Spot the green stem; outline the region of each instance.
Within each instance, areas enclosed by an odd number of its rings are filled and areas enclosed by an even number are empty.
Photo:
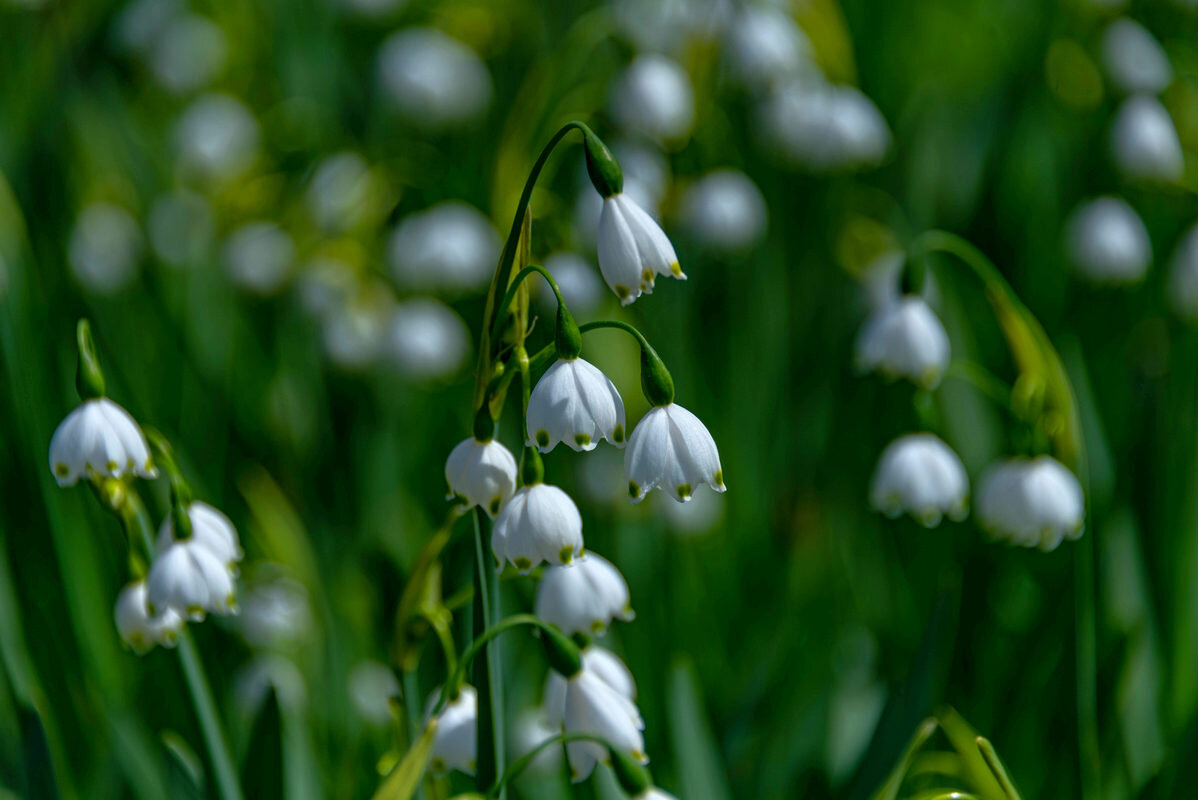
[[[560,308],[566,304],[557,283],[551,274],[542,265],[528,265],[517,274],[508,287],[501,301],[497,307],[497,311],[493,321],[491,336],[492,341],[498,341],[503,319],[516,296],[521,285],[526,278],[534,273],[539,274],[548,282]]]
[[[546,739],[538,744],[528,752],[511,762],[500,778],[487,792],[487,797],[497,797],[507,784],[526,769],[543,751],[552,746],[561,745],[577,741],[588,741],[603,745],[610,751],[613,749],[610,743],[602,737],[589,733],[574,732],[557,734]]]
[[[980,736],[976,738],[978,747],[985,761],[1002,789],[1007,800],[1021,800],[1020,796],[992,744],[989,740]]]
[[[674,384],[671,375],[660,357],[637,328],[626,322],[615,320],[600,320],[588,323],[578,328],[582,333],[602,328],[611,328],[621,330],[634,337],[640,346],[641,354],[641,381],[643,394],[652,407],[666,406],[674,402]]]
[[[241,800],[242,796],[235,767],[199,653],[189,630],[185,627],[180,633],[177,650],[187,686],[192,699],[215,775],[218,792],[222,800]],[[148,560],[152,558],[154,548],[152,525],[145,507],[136,491],[128,491],[123,516],[129,526],[137,529],[140,541],[146,552]]]
[[[980,365],[970,360],[954,359],[949,364],[945,376],[957,378],[971,385],[1001,408],[1011,412],[1011,389],[1003,381]]]
[[[549,625],[534,615],[525,613],[513,615],[478,633],[474,640],[458,661],[457,667],[448,677],[433,712],[433,716],[438,715],[450,698],[456,691],[465,675],[467,669],[488,643],[506,631],[523,626],[534,627],[551,634],[555,633]]]
[[[492,784],[504,766],[504,739],[502,700],[502,672],[499,648],[487,648],[486,655],[475,668],[474,683],[478,697],[478,718],[476,728],[476,786],[481,792]],[[471,645],[461,657],[442,690],[435,713],[439,712],[463,678],[466,668],[491,637],[487,632],[495,627],[492,622],[499,617],[497,584],[495,572],[488,557],[489,548],[484,542],[484,528],[481,509],[476,507],[474,516],[475,554],[473,620],[473,633]]]

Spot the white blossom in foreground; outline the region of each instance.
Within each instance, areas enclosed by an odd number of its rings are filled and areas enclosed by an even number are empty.
[[[148,605],[153,613],[170,608],[189,619],[202,620],[207,613],[228,614],[235,612],[234,575],[220,557],[212,552],[205,543],[193,537],[185,540],[176,540],[155,556],[147,577]]]
[[[153,464],[148,444],[138,424],[125,409],[108,399],[102,397],[85,401],[72,411],[57,428],[50,442],[49,458],[50,468],[60,486],[72,486],[81,478],[106,477],[123,478],[129,475],[151,479],[159,475]]]
[[[528,445],[535,445],[542,452],[549,452],[560,442],[579,452],[593,450],[602,439],[622,448],[625,441],[625,412],[621,397],[613,382],[597,368],[582,358],[558,359],[538,381],[530,396],[527,415]]]
[[[790,14],[775,8],[747,4],[739,10],[727,35],[726,53],[730,62],[731,72],[738,82],[749,88],[763,87],[784,78],[806,71],[818,70],[812,62],[812,45]]]
[[[530,752],[546,741],[561,733],[560,721],[556,724],[550,721],[542,707],[532,707],[524,709],[515,719],[511,727],[510,738],[514,757],[519,758]],[[533,759],[526,771],[545,774],[558,772],[561,762],[561,746],[551,746],[544,747]]]
[[[516,491],[517,462],[511,452],[499,442],[492,440],[481,442],[471,437],[464,440],[455,447],[446,461],[446,477],[451,499],[456,498],[460,500],[464,509],[479,506],[493,519]]]
[[[694,120],[694,95],[689,76],[677,62],[659,54],[644,54],[636,57],[633,61],[615,81],[610,104],[612,114],[619,124],[626,129],[661,141],[676,142],[689,137]]]
[[[239,288],[261,295],[268,295],[278,290],[288,278],[295,264],[296,250],[292,237],[273,222],[260,221],[244,224],[229,235],[225,243],[223,253],[225,265],[230,278]]]
[[[231,571],[235,570],[236,566],[244,556],[237,533],[231,521],[221,511],[201,501],[193,501],[186,510],[192,527],[191,541],[206,549]],[[176,542],[173,517],[169,514],[160,528],[156,542],[156,553],[162,553]]]
[[[1062,539],[1075,539],[1081,535],[1084,521],[1084,496],[1077,478],[1059,462],[1048,456],[1040,456],[1033,459],[1017,458],[1001,461],[988,468],[980,478],[976,504],[976,512],[981,525],[997,538],[1014,544],[1051,550],[1058,546]]]
[[[629,496],[633,502],[640,502],[651,489],[660,488],[679,502],[688,502],[698,486],[706,484],[719,493],[726,491],[717,447],[706,427],[694,414],[674,403],[650,409],[632,432],[625,453],[625,471],[629,484]]]
[[[1171,258],[1169,281],[1169,302],[1174,311],[1183,317],[1192,320],[1198,319],[1198,225],[1194,225],[1187,230],[1176,247]]]
[[[114,611],[115,624],[120,638],[138,654],[144,654],[157,645],[173,647],[185,622],[181,615],[169,608],[156,615],[151,615],[147,605],[147,591],[145,581],[136,581],[125,586],[118,596]]]
[[[857,337],[855,348],[858,367],[865,371],[877,371],[890,377],[904,377],[925,388],[936,388],[948,365],[950,356],[950,343],[942,323],[924,300],[917,296],[909,295],[871,314]]]
[[[745,173],[732,169],[721,169],[709,173],[687,189],[681,203],[681,215],[691,235],[699,244],[718,252],[730,254],[745,251],[761,240],[766,230],[767,213],[765,199],[754,182]]]
[[[86,207],[80,214],[71,231],[68,246],[68,259],[73,275],[86,290],[102,294],[112,294],[129,285],[136,276],[143,247],[142,236],[137,223],[129,212],[118,206],[106,203],[95,203]]]
[[[874,508],[894,519],[905,512],[927,527],[939,525],[943,515],[955,520],[963,519],[967,512],[969,484],[965,470],[958,456],[940,438],[928,433],[904,435],[891,443],[883,452],[873,476],[870,497]]]
[[[535,604],[535,613],[539,618],[556,626],[567,636],[579,632],[595,635],[604,634],[613,619],[631,621],[635,616],[631,604],[628,584],[615,566],[592,551],[588,551],[570,565],[547,567],[538,586]]]
[[[441,130],[467,123],[481,116],[490,103],[492,92],[491,78],[485,65],[469,47],[433,28],[410,27],[390,35],[381,45],[378,56],[379,77],[386,98],[407,122],[427,130]]]
[[[1147,229],[1132,207],[1118,197],[1100,197],[1085,204],[1073,212],[1067,226],[1068,245],[1071,257],[1078,270],[1087,278],[1097,283],[1124,284],[1137,282],[1143,278],[1150,264],[1152,256],[1151,243]]]
[[[560,488],[542,483],[536,483],[517,490],[501,511],[495,523],[492,534],[492,548],[499,567],[509,560],[523,575],[544,561],[552,565],[567,565],[582,555],[583,547],[582,520],[574,501]]]
[[[600,237],[600,227],[605,203],[603,197],[596,192],[588,180],[587,184],[579,191],[574,210],[573,219],[574,229],[580,246],[597,247]],[[624,171],[624,185],[621,193],[628,201],[644,211],[657,223],[661,216],[660,212],[661,196],[656,193],[655,189],[633,174],[630,168]],[[574,309],[574,303],[567,298],[570,308]]]
[[[584,651],[582,670],[567,679],[554,673],[546,690],[546,711],[552,718],[559,717],[565,733],[590,733],[604,738],[615,748],[626,753],[642,764],[648,764],[642,733],[645,726],[639,711],[627,692],[635,693],[635,687],[629,685],[631,678],[623,664],[612,654],[599,648],[591,647]],[[575,783],[589,777],[597,763],[607,761],[609,757],[605,747],[595,742],[581,741],[567,744],[567,756]]]
[[[439,380],[452,377],[462,368],[470,352],[470,331],[456,311],[441,302],[428,298],[417,298],[398,303],[391,317],[388,334],[388,347],[390,355],[400,371],[410,379],[420,381]]]
[[[388,241],[388,258],[394,278],[403,288],[421,291],[459,292],[483,287],[490,278],[500,253],[501,243],[498,235],[488,219],[474,208],[461,202],[448,201],[411,215],[402,220]]]
[[[257,156],[260,136],[258,123],[245,104],[233,96],[222,94],[207,94],[197,99],[184,111],[175,128],[174,135],[182,167],[211,180],[228,180],[242,175],[253,163]]]
[[[659,225],[625,193],[619,193],[604,199],[599,225],[598,256],[601,271],[605,280],[620,300],[622,305],[629,305],[643,293],[651,293],[657,274],[687,279],[681,269],[673,246]]]
[[[1129,97],[1119,108],[1112,129],[1112,146],[1115,164],[1126,177],[1133,179],[1173,182],[1181,178],[1184,167],[1184,158],[1177,130],[1167,110],[1155,97],[1141,94]]]
[[[1153,94],[1163,91],[1172,82],[1173,72],[1168,58],[1160,44],[1144,26],[1128,18],[1121,18],[1110,23],[1103,35],[1102,46],[1102,56],[1103,64],[1113,84],[1120,90],[1127,93],[1143,92]]]
[[[473,776],[476,765],[477,692],[471,685],[461,685],[457,698],[451,698],[438,716],[429,765],[434,772],[443,773],[455,769]],[[439,690],[429,698],[428,717],[440,698]]]

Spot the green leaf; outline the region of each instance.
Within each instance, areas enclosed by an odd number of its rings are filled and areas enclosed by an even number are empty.
[[[254,723],[241,769],[241,783],[246,797],[264,800],[283,797],[284,780],[280,710],[277,694],[271,687]]]
[[[687,658],[678,658],[673,664],[670,672],[668,694],[668,708],[671,744],[679,783],[677,794],[690,800],[724,800],[732,797],[727,781],[722,757],[705,710],[693,663]]]
[[[435,718],[429,721],[420,737],[398,765],[386,779],[373,796],[373,800],[408,800],[413,797],[426,769],[430,757],[435,736],[437,722]]]

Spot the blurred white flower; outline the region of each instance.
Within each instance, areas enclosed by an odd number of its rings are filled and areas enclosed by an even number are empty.
[[[535,614],[543,620],[555,625],[568,635],[580,632],[590,635],[604,634],[613,619],[631,621],[635,615],[632,609],[628,584],[615,566],[592,551],[587,551],[570,565],[547,567],[538,585],[535,606]]]
[[[867,298],[870,312],[878,312],[898,302],[902,297],[902,272],[907,260],[906,254],[901,250],[893,250],[881,253],[867,264],[860,275],[860,280]],[[925,295],[933,277],[930,273],[925,276]]]
[[[687,536],[704,534],[718,528],[723,520],[726,508],[725,498],[718,492],[700,492],[692,495],[692,501],[687,503],[678,503],[668,499],[668,495],[662,494],[658,506],[667,521],[667,527],[671,533]]]
[[[1183,153],[1176,128],[1168,112],[1155,97],[1141,94],[1129,97],[1121,105],[1112,126],[1112,152],[1117,167],[1127,178],[1173,182],[1181,178],[1184,168]]]
[[[643,764],[648,764],[642,733],[645,724],[632,698],[635,694],[635,686],[626,667],[608,651],[592,646],[583,651],[582,669],[573,676],[562,676],[552,673],[546,688],[545,709],[552,722],[560,719],[565,733],[590,733],[604,738],[614,747]],[[607,761],[609,757],[604,746],[594,742],[578,741],[568,743],[566,749],[573,780],[577,782],[589,777],[597,763]]]
[[[501,510],[493,528],[491,544],[499,568],[509,561],[524,575],[544,561],[554,566],[568,564],[581,556],[583,550],[582,519],[574,501],[560,488],[542,483],[536,483],[517,490]]]
[[[349,672],[347,680],[347,688],[352,707],[363,720],[378,727],[385,727],[392,723],[394,716],[391,705],[392,700],[401,698],[400,686],[393,670],[383,663],[372,660],[363,660],[354,665]]]
[[[1192,320],[1198,319],[1198,225],[1193,225],[1185,232],[1175,248],[1171,258],[1169,282],[1169,302],[1174,311],[1183,317]]]
[[[599,227],[598,258],[602,275],[623,305],[629,305],[643,293],[651,293],[657,275],[666,275],[685,280],[672,244],[658,224],[626,194],[620,193],[604,198]]]
[[[561,733],[560,724],[554,725],[541,707],[524,708],[516,717],[511,728],[510,738],[513,758],[521,758],[546,741]],[[560,766],[562,749],[560,746],[546,746],[530,763],[526,771],[546,774],[556,772]]]
[[[693,90],[689,76],[679,64],[665,56],[654,54],[644,54],[636,57],[628,67],[616,78],[610,102],[611,111],[618,124],[627,130],[663,142],[672,143],[682,141],[689,137],[694,120],[694,103]]]
[[[435,29],[412,27],[393,34],[382,43],[378,57],[379,76],[387,99],[410,124],[429,130],[441,130],[467,123],[480,117],[486,110],[491,100],[492,88],[490,76],[485,65],[469,47]]]
[[[184,267],[196,265],[204,261],[212,245],[214,234],[214,218],[208,202],[200,195],[182,190],[158,196],[151,206],[147,223],[150,243],[154,252],[163,263],[173,267]]]
[[[979,480],[976,511],[980,524],[996,538],[1027,547],[1037,547],[1046,551],[1056,548],[1063,538],[1076,539],[1082,534],[1084,515],[1084,496],[1077,478],[1059,462],[1048,456],[1040,456],[1033,459],[1015,458],[1001,461],[988,467]]]
[[[408,0],[339,0],[347,11],[362,18],[379,20],[394,14],[407,5]]]
[[[1121,18],[1110,23],[1104,33],[1102,43],[1102,58],[1104,66],[1113,84],[1120,90],[1127,93],[1143,92],[1153,94],[1163,91],[1172,81],[1172,69],[1168,58],[1160,44],[1146,28],[1129,18]]]
[[[678,800],[677,797],[654,786],[650,786],[640,793],[629,799],[631,800]]]
[[[325,158],[318,164],[308,185],[305,196],[308,208],[322,230],[332,233],[338,233],[353,229],[370,217],[373,197],[373,181],[368,165],[359,154],[352,152],[341,152]]]
[[[580,255],[565,250],[547,256],[543,262],[544,268],[552,274],[568,306],[575,315],[585,315],[595,310],[601,302],[603,292],[598,273],[595,267]],[[556,296],[542,284],[536,284],[536,297],[546,314],[552,314],[556,312],[557,305]],[[596,207],[596,221],[601,207],[601,199]],[[589,197],[597,199],[595,192],[588,192]]]
[[[1120,198],[1108,196],[1089,201],[1074,211],[1067,224],[1067,241],[1072,261],[1082,275],[1096,283],[1123,284],[1139,282],[1144,276],[1152,259],[1151,242],[1146,228],[1132,207]]]
[[[926,527],[936,527],[944,515],[958,521],[967,515],[969,483],[963,464],[953,450],[937,437],[929,433],[903,435],[894,441],[884,450],[874,473],[870,493],[871,505],[893,519],[906,512]]]
[[[269,295],[279,290],[288,278],[294,266],[296,253],[295,246],[290,235],[273,222],[260,221],[243,224],[229,235],[225,242],[223,250],[224,263],[231,280],[239,288],[261,295]]]
[[[726,35],[726,53],[733,77],[741,84],[749,88],[762,87],[803,72],[819,72],[813,61],[812,45],[790,13],[778,8],[747,4],[738,11]]]
[[[581,358],[557,359],[541,378],[531,392],[527,414],[528,446],[535,444],[541,452],[549,452],[560,442],[578,452],[593,450],[603,438],[617,447],[623,447],[625,440],[625,416],[623,402],[614,384],[598,368]]]
[[[908,295],[894,303],[874,312],[866,321],[857,338],[855,346],[858,369],[865,371],[877,371],[889,377],[903,377],[924,388],[931,389],[936,387],[948,366],[950,355],[950,343],[942,323],[924,300],[918,296]]]
[[[484,509],[493,519],[514,494],[516,482],[517,464],[511,452],[499,442],[492,440],[482,442],[471,437],[460,442],[451,453],[446,463],[446,478],[449,488],[449,499],[457,499],[465,509],[478,506]]]
[[[388,248],[389,263],[396,281],[403,287],[411,290],[457,292],[481,288],[490,278],[500,255],[501,241],[490,221],[472,206],[450,200],[404,218],[390,237]]]
[[[706,427],[694,414],[674,403],[649,409],[633,431],[625,451],[625,473],[632,502],[640,502],[648,492],[658,487],[678,502],[689,502],[697,486],[706,484],[719,493],[726,491],[717,447]]]
[[[160,85],[173,93],[181,94],[205,87],[218,77],[225,64],[228,49],[225,36],[221,29],[210,20],[196,14],[184,13],[171,19],[155,38],[148,58],[149,66]]]
[[[795,79],[775,88],[759,108],[759,125],[767,142],[788,160],[815,171],[841,171],[875,166],[883,160],[890,148],[891,136],[886,121],[871,100],[854,87],[829,85],[814,79]]]
[[[458,696],[449,700],[438,716],[429,764],[431,770],[436,773],[444,773],[454,769],[473,776],[476,765],[477,693],[472,686],[465,684],[460,687]],[[426,717],[426,723],[440,697],[440,689],[430,696]]]
[[[49,450],[50,468],[59,486],[73,486],[80,478],[136,476],[149,479],[156,478],[158,473],[153,464],[148,444],[138,424],[125,409],[108,399],[102,397],[84,401],[61,422],[52,437]]]
[[[382,352],[386,342],[389,323],[395,308],[394,299],[388,289],[367,287],[335,306],[322,317],[322,339],[325,351],[331,362],[341,369],[353,372],[363,370],[375,363]]]
[[[682,48],[695,37],[712,38],[728,24],[732,3],[727,0],[613,0],[609,4],[620,32],[631,41],[638,51],[673,52]]]
[[[158,615],[151,615],[147,606],[147,593],[145,580],[128,583],[118,595],[114,610],[114,619],[119,636],[135,653],[144,654],[157,645],[173,647],[185,622],[183,618],[172,609],[166,609]]]
[[[304,677],[295,664],[286,658],[275,654],[257,655],[235,678],[233,693],[238,710],[247,717],[251,718],[261,710],[269,692],[273,691],[277,698],[281,709],[300,710],[306,705],[308,691]],[[245,724],[248,729],[249,723],[248,719]]]
[[[235,598],[234,577],[227,565],[202,542],[193,537],[185,540],[177,540],[156,554],[147,578],[148,606],[153,614],[171,608],[188,619],[202,620],[206,613],[226,614],[235,613]]]
[[[243,637],[250,646],[256,648],[272,648],[284,646],[303,639],[311,628],[312,619],[307,592],[301,583],[291,578],[283,576],[277,576],[266,580],[257,580],[248,591],[243,592],[239,625]]]
[[[224,94],[207,94],[196,99],[184,111],[175,128],[174,136],[181,164],[185,170],[211,180],[226,180],[238,177],[250,168],[257,156],[259,141],[259,125],[250,110],[237,98]]]
[[[766,230],[767,209],[764,197],[752,180],[741,171],[730,169],[721,169],[709,173],[688,188],[682,199],[681,214],[687,228],[694,240],[701,245],[721,253],[730,254],[744,251],[760,241]]]
[[[237,565],[244,556],[236,530],[227,516],[217,509],[201,501],[194,501],[187,506],[187,512],[192,528],[190,541],[206,549],[213,555],[229,570],[235,573]],[[160,527],[155,546],[156,553],[161,554],[176,542],[173,516],[168,515]]]
[[[296,283],[296,288],[300,306],[308,314],[317,319],[322,318],[350,300],[359,287],[358,275],[353,267],[339,258],[319,255],[308,260],[301,268]]]
[[[457,374],[467,361],[471,348],[469,329],[458,313],[445,304],[430,298],[416,298],[399,303],[392,314],[389,325],[388,340],[389,354],[399,370],[410,379],[416,381],[431,381],[447,379]]]
[[[159,39],[169,23],[178,16],[186,12],[186,4],[184,0],[134,0],[121,8],[113,25],[113,38],[118,48],[131,52],[139,53],[148,51]]]
[[[106,203],[94,203],[83,209],[71,231],[68,247],[68,259],[74,276],[85,289],[100,294],[112,294],[126,287],[136,276],[143,247],[142,235],[136,221],[129,212],[118,206]]]

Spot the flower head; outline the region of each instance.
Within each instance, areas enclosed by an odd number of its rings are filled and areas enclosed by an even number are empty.
[[[244,556],[236,530],[228,517],[214,507],[196,500],[188,505],[187,512],[192,528],[191,540],[206,549],[230,570],[234,570],[237,564]],[[161,554],[176,542],[174,520],[169,515],[160,528],[156,543],[156,552]]]
[[[613,619],[632,620],[635,615],[632,609],[628,584],[613,564],[589,550],[569,565],[547,568],[538,586],[535,607],[535,614],[545,621],[555,625],[568,635],[580,632],[590,634],[603,634]]]
[[[461,685],[458,696],[450,699],[438,716],[430,760],[430,767],[434,772],[443,773],[453,769],[473,775],[476,767],[476,729],[478,712],[476,691],[471,685]],[[428,711],[429,717],[440,697],[439,690],[430,697]]]
[[[922,433],[903,436],[891,443],[883,452],[874,474],[870,496],[873,507],[892,518],[906,512],[927,527],[937,526],[944,514],[953,519],[963,519],[967,511],[969,484],[965,470],[956,454],[942,441],[932,434]]]
[[[552,565],[568,564],[583,554],[582,520],[577,507],[571,498],[559,488],[542,483],[535,483],[518,490],[500,512],[492,531],[492,548],[500,567],[506,561],[511,561],[523,574],[544,561]]]
[[[597,368],[582,358],[557,360],[534,387],[529,400],[527,422],[529,435],[528,446],[535,446],[542,452],[550,452],[560,441],[576,451],[592,451],[603,438],[620,448],[625,444],[625,416],[623,402],[614,384]]]
[[[1169,86],[1173,77],[1172,67],[1164,50],[1152,34],[1140,24],[1128,18],[1121,18],[1110,23],[1102,37],[1102,56],[1103,64],[1111,80],[1119,90],[1130,93],[1136,92],[1159,93]]]
[[[706,484],[719,493],[726,490],[717,447],[706,427],[694,414],[674,403],[652,408],[641,420],[631,434],[625,454],[625,471],[629,484],[629,496],[633,502],[640,502],[651,489],[660,488],[679,502],[688,502],[699,485]]]
[[[976,508],[980,524],[997,538],[1028,547],[1037,546],[1043,550],[1053,550],[1063,538],[1074,539],[1081,536],[1084,518],[1084,496],[1077,478],[1059,462],[1048,456],[1040,456],[1033,459],[1017,458],[1002,461],[989,467],[980,479]]]
[[[874,313],[866,322],[856,339],[856,350],[859,369],[875,370],[892,377],[904,377],[925,388],[931,389],[937,386],[949,362],[950,346],[948,337],[941,322],[923,299],[917,296],[908,295]]]
[[[1173,182],[1180,179],[1184,171],[1184,157],[1178,133],[1173,121],[1165,107],[1153,96],[1141,94],[1129,97],[1119,108],[1112,127],[1112,143],[1114,159],[1119,169],[1127,178],[1152,181]]]
[[[1086,278],[1097,283],[1122,284],[1137,282],[1144,277],[1152,258],[1151,243],[1147,229],[1132,207],[1121,198],[1107,196],[1086,203],[1072,213],[1068,226],[1068,244],[1071,257],[1076,267]]]
[[[114,610],[114,619],[120,638],[140,655],[159,645],[173,647],[186,620],[174,610],[168,607],[155,615],[150,614],[147,603],[147,589],[145,581],[136,581],[125,586],[118,596]]]
[[[657,275],[667,275],[682,279],[687,279],[680,267],[674,248],[658,224],[625,193],[621,192],[604,198],[599,225],[598,257],[603,277],[623,305],[629,305],[643,293],[651,293]]]
[[[146,478],[157,477],[146,439],[136,422],[127,411],[107,398],[100,397],[84,401],[68,415],[59,426],[51,439],[49,457],[51,470],[60,486],[72,486],[81,478],[107,477],[120,478],[130,475]]]
[[[202,620],[207,613],[228,614],[235,611],[234,577],[227,565],[202,542],[193,536],[189,539],[174,541],[155,557],[147,577],[148,605],[152,613],[171,608],[184,617],[194,620]]]
[[[451,498],[459,498],[464,509],[480,506],[494,519],[500,509],[512,496],[516,484],[517,466],[515,458],[506,447],[494,440],[481,441],[468,437],[455,447],[446,462],[446,477]]]

